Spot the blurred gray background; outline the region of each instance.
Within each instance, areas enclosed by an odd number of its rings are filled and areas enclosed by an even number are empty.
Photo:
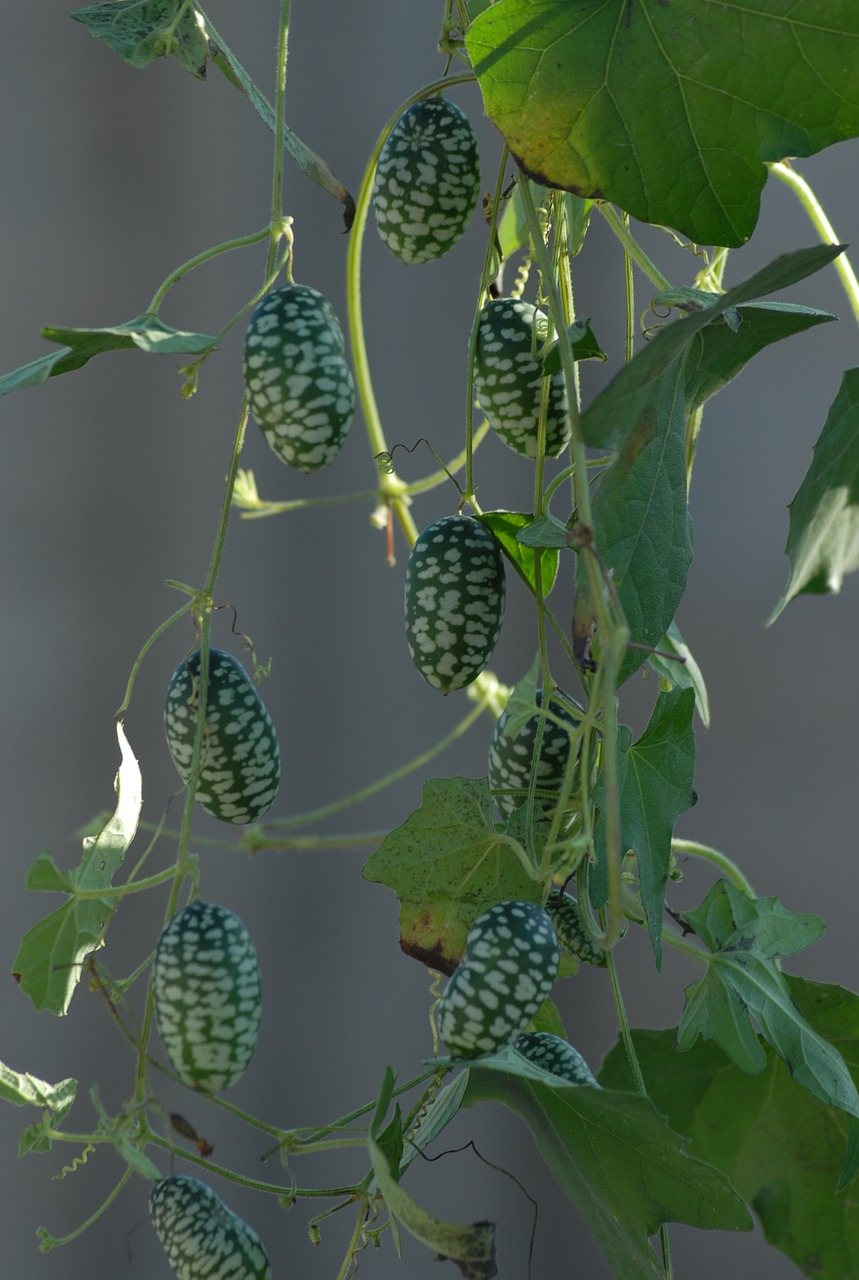
[[[0,1058],[15,1070],[82,1081],[70,1127],[89,1128],[91,1084],[113,1113],[133,1091],[133,1060],[98,995],[79,988],[67,1020],[36,1013],[9,976],[21,933],[57,903],[24,891],[26,868],[43,848],[68,867],[80,857],[73,830],[111,802],[117,754],[113,717],[140,644],[181,602],[164,580],[204,581],[241,393],[241,325],[205,367],[198,396],[181,400],[175,360],[121,352],[1,401],[4,658],[0,671],[5,828]],[[786,580],[787,505],[796,491],[844,368],[856,363],[857,333],[831,269],[791,295],[845,317],[765,354],[708,407],[692,492],[697,554],[679,622],[710,684],[712,729],[698,734],[698,804],[678,830],[724,849],[743,866],[758,891],[829,920],[825,938],[791,967],[816,979],[857,987],[855,928],[858,583],[849,580],[840,598],[800,598],[769,631],[763,625]],[[135,72],[68,18],[66,3],[4,5],[0,280],[0,372],[43,355],[42,324],[109,325],[138,315],[169,270],[208,245],[261,228],[269,218],[270,138],[245,101],[215,71],[201,84],[167,61]],[[370,503],[249,521],[234,517],[218,592],[274,667],[262,693],[279,729],[286,770],[277,814],[297,813],[357,789],[433,743],[467,711],[465,695],[442,699],[414,673],[402,636],[402,568],[386,566],[384,537],[369,525]],[[362,882],[363,851],[244,854],[200,846],[203,895],[238,911],[256,937],[267,991],[261,1047],[231,1100],[282,1126],[324,1123],[374,1097],[387,1064],[406,1080],[430,1052],[428,974],[398,951],[397,903],[390,891]],[[442,4],[295,2],[286,118],[355,192],[377,132],[401,101],[444,70],[434,45]],[[426,435],[443,457],[461,447],[465,346],[482,262],[483,230],[479,217],[458,247],[438,263],[410,270],[387,255],[370,225],[364,259],[366,317],[377,392],[390,443]],[[37,1252],[37,1226],[62,1236],[94,1211],[122,1171],[107,1149],[63,1181],[54,1180],[76,1149],[16,1159],[18,1132],[32,1117],[8,1106],[0,1110],[1,1273],[12,1280],[83,1280],[94,1273],[159,1280],[170,1272],[146,1219],[146,1185],[137,1177],[91,1232],[44,1257]],[[527,1133],[515,1118],[488,1108],[462,1115],[437,1149],[475,1140],[485,1158],[514,1172],[540,1205],[532,1277],[604,1277],[609,1271],[576,1214],[543,1171]],[[521,1190],[467,1151],[411,1170],[409,1188],[437,1216],[499,1221],[500,1276],[525,1277],[533,1210]],[[193,637],[184,623],[156,643],[141,672],[125,728],[144,769],[145,819],[156,822],[177,782],[162,736],[165,683]],[[220,1183],[217,1189],[264,1234],[276,1277],[334,1280],[352,1224],[351,1209],[327,1222],[317,1250],[307,1242],[307,1201],[290,1211]],[[326,292],[343,318],[346,240],[337,204],[288,165],[285,204],[295,218],[297,278]],[[624,340],[614,312],[622,281],[622,255],[597,217],[574,275],[580,314],[589,315],[612,362],[582,369],[586,400],[619,368]],[[193,274],[172,292],[161,315],[176,327],[214,332],[259,285],[264,250],[237,252]],[[371,488],[375,482],[360,416],[339,459],[314,479],[287,471],[251,425],[244,457],[266,498],[285,499]],[[719,1278],[731,1269],[768,1280],[799,1274],[760,1238],[673,1230],[677,1277]],[[628,938],[619,961],[634,1025],[675,1025],[693,972],[670,955],[657,978],[641,938]],[[201,1100],[164,1085],[159,1096],[204,1132],[225,1164],[286,1183],[275,1161],[258,1165],[267,1144]],[[589,972],[557,989],[570,1036],[595,1067],[617,1036],[605,975]],[[211,18],[271,96],[277,4],[210,3]],[[755,241],[730,259],[729,283],[815,236],[786,190],[768,187]],[[819,189],[842,238],[856,238],[858,146],[851,143],[799,166]],[[154,946],[165,897],[157,892],[122,908],[102,957],[117,976],[130,972]],[[493,439],[477,455],[483,505],[527,510],[531,503],[531,468]],[[417,774],[326,827],[327,831],[390,830],[420,803]],[[535,646],[531,614],[516,584],[492,667],[511,684],[529,667]],[[381,1250],[362,1257],[362,1275],[423,1280],[445,1272],[409,1237],[401,1266],[386,1236]],[[360,1178],[364,1157],[349,1152],[295,1164],[302,1187]],[[438,775],[484,773],[488,719],[432,766]],[[472,86],[453,94],[479,127],[486,190],[493,184],[499,144]],[[655,231],[644,239],[677,284],[692,280],[695,261]],[[638,678],[623,694],[622,715],[639,731],[655,691]],[[454,509],[454,494],[441,488],[415,502],[418,526]],[[671,900],[678,909],[697,903],[713,877],[694,866]],[[432,463],[418,453],[401,464],[406,478],[427,474]],[[230,648],[228,611],[216,620],[214,642]],[[224,835],[201,814],[198,837]],[[166,840],[152,869],[173,856]],[[638,277],[639,311],[650,292]]]

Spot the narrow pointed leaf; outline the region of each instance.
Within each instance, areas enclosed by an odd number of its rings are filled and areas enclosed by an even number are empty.
[[[676,625],[673,621],[666,634],[656,647],[663,652],[650,654],[647,665],[659,675],[663,688],[691,688],[695,695],[696,710],[705,728],[709,728],[710,718],[709,697],[703,674],[695,658]],[[663,654],[673,655],[666,658]]]
[[[532,514],[502,511],[486,512],[480,517],[480,522],[490,529],[501,545],[505,555],[532,593],[536,595],[536,563],[539,554],[541,576],[542,596],[547,596],[554,585],[558,571],[559,555],[557,549],[538,548],[519,536],[523,531],[533,527],[534,519]]]

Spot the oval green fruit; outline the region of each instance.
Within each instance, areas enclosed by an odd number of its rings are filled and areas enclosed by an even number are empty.
[[[343,334],[333,307],[322,294],[307,285],[295,284],[274,289],[262,298],[253,313],[246,332],[244,350],[244,380],[251,411],[273,451],[287,465],[310,473],[329,464],[342,445],[351,425],[355,404],[355,388],[352,373],[345,359]]]
[[[600,967],[607,967],[607,956],[605,950],[597,946],[591,939],[583,927],[577,900],[573,895],[567,893],[550,897],[546,905],[546,910],[553,922],[558,940],[562,950],[584,962]]]
[[[271,1266],[265,1249],[257,1233],[225,1204],[210,1187],[195,1178],[179,1175],[162,1179],[155,1183],[149,1197],[149,1215],[170,1264],[178,1280],[271,1280]]]
[[[500,298],[489,302],[482,310],[479,323],[474,372],[475,392],[481,408],[498,436],[511,449],[531,460],[537,455],[543,372],[538,353],[548,335],[547,315],[529,303],[511,298]],[[559,371],[549,378],[546,420],[546,456],[557,457],[568,443],[571,435],[563,375]]]
[[[581,1054],[569,1043],[556,1035],[545,1032],[526,1032],[517,1037],[513,1046],[516,1052],[544,1070],[570,1083],[594,1087],[600,1087]]]
[[[541,718],[536,711],[516,734],[509,732],[509,711],[505,709],[495,724],[489,746],[488,773],[490,787],[500,812],[506,817],[526,802],[533,777],[536,798],[545,809],[550,809],[564,782],[572,744],[570,731],[545,719],[538,758],[535,765],[534,757]],[[550,697],[551,713],[574,729],[581,723],[582,708],[559,690]],[[536,691],[536,703],[542,707],[542,688]]]
[[[153,979],[156,1019],[160,1038],[177,1075],[188,1087],[214,1094],[229,1088],[239,1080],[251,1060],[258,1038],[262,1003],[261,982],[257,955],[247,928],[233,912],[219,905],[196,900],[172,917],[162,933],[155,953]]]
[[[446,693],[469,685],[487,665],[499,636],[504,610],[506,587],[502,551],[492,532],[471,516],[453,515],[439,519],[422,531],[411,550],[406,570],[404,603],[406,636],[411,656],[419,672],[430,685]]]
[[[206,725],[196,800],[210,815],[229,823],[246,824],[260,818],[272,804],[280,783],[280,750],[273,723],[250,677],[236,658],[221,649],[210,648],[206,705]],[[183,781],[187,782],[190,776],[199,701],[200,650],[196,651],[178,665],[168,687],[165,703],[165,730],[170,754]]]
[[[377,229],[388,250],[406,264],[423,264],[441,257],[462,237],[478,201],[480,178],[479,155],[474,131],[467,116],[458,106],[442,98],[422,100],[408,108],[394,125],[380,152],[372,197]]]
[[[470,1058],[490,1054],[513,1042],[538,1010],[555,982],[559,963],[559,948],[552,923],[543,908],[529,902],[505,901],[490,907],[476,918],[469,932],[462,961],[449,980],[438,1007],[437,1028],[452,1058]]]

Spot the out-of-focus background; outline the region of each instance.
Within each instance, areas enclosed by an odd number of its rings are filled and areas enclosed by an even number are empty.
[[[0,402],[3,642],[0,689],[5,848],[0,923],[0,1058],[15,1070],[82,1081],[70,1127],[91,1126],[90,1086],[112,1113],[131,1095],[133,1061],[98,993],[78,990],[66,1020],[35,1013],[10,976],[20,935],[55,903],[24,891],[26,868],[43,848],[68,867],[80,856],[74,830],[110,803],[118,758],[113,719],[139,646],[181,601],[165,579],[201,583],[206,572],[241,393],[241,324],[205,366],[198,396],[182,400],[176,360],[121,352]],[[769,631],[763,625],[786,580],[787,512],[844,369],[856,363],[857,331],[831,269],[791,295],[845,317],[764,354],[708,407],[692,493],[697,555],[678,621],[709,681],[713,727],[698,734],[697,803],[678,830],[724,849],[744,867],[757,891],[829,920],[826,936],[791,969],[855,989],[857,634],[859,595],[852,580],[839,598],[800,598]],[[0,62],[5,109],[0,116],[0,372],[46,353],[41,325],[108,326],[139,314],[169,270],[209,245],[262,228],[269,217],[270,138],[246,102],[215,71],[201,84],[167,60],[136,72],[68,18],[66,3],[5,6]],[[285,777],[276,813],[285,817],[350,793],[429,746],[466,714],[465,694],[442,699],[414,673],[402,633],[403,547],[393,569],[365,501],[250,522],[234,516],[218,592],[273,669],[262,693],[280,731]],[[258,942],[265,987],[264,1027],[256,1058],[231,1100],[284,1127],[327,1122],[374,1097],[387,1064],[406,1080],[431,1052],[428,974],[399,952],[395,897],[360,878],[366,851],[243,854],[201,843],[224,833],[202,813],[196,829],[204,896],[237,910]],[[356,190],[375,137],[402,100],[444,71],[435,44],[442,5],[295,0],[288,82],[288,123]],[[463,433],[465,348],[484,252],[481,219],[440,263],[410,269],[389,257],[370,226],[363,273],[370,354],[389,442],[428,437],[442,457],[457,452]],[[9,1279],[82,1280],[94,1273],[165,1280],[171,1273],[146,1218],[147,1187],[136,1177],[94,1229],[45,1257],[37,1252],[36,1227],[71,1233],[107,1195],[122,1169],[109,1149],[58,1181],[76,1148],[17,1159],[18,1132],[32,1117],[5,1105],[0,1112],[0,1264]],[[461,1116],[438,1149],[475,1140],[483,1157],[515,1173],[540,1206],[531,1276],[606,1278],[609,1271],[576,1214],[543,1171],[527,1133],[514,1118],[488,1108]],[[516,1184],[466,1151],[411,1170],[409,1188],[437,1216],[499,1222],[500,1276],[525,1277],[533,1208]],[[157,821],[177,783],[162,736],[163,692],[193,633],[182,623],[158,641],[145,661],[124,724],[144,770],[145,820]],[[264,1234],[276,1275],[334,1280],[352,1224],[349,1210],[327,1221],[317,1249],[307,1241],[307,1201],[290,1211],[222,1184],[216,1188]],[[288,165],[285,208],[295,216],[297,278],[325,292],[343,317],[346,241],[337,204]],[[574,276],[579,312],[590,316],[611,363],[581,369],[586,400],[618,369],[624,346],[615,311],[623,287],[621,251],[596,217]],[[169,295],[162,318],[177,327],[213,332],[259,287],[264,249],[237,252],[192,274]],[[251,426],[244,457],[265,497],[280,500],[372,489],[376,478],[359,416],[341,456],[313,479],[286,470]],[[734,1270],[772,1280],[798,1273],[760,1238],[673,1230],[677,1275],[712,1280]],[[634,1025],[676,1025],[691,972],[669,955],[658,978],[643,940],[629,937],[618,961]],[[256,1176],[289,1181],[275,1160],[259,1165],[267,1144],[200,1099],[165,1085],[160,1096],[210,1138],[221,1161]],[[570,1036],[595,1068],[617,1036],[605,975],[586,972],[557,991]],[[270,96],[278,5],[210,3],[211,19]],[[768,186],[755,240],[730,258],[729,283],[815,236],[788,192]],[[802,163],[844,240],[857,237],[856,143]],[[156,892],[122,909],[102,957],[116,976],[130,972],[153,948],[165,899]],[[529,508],[531,468],[492,439],[478,453],[480,496],[487,507]],[[334,832],[390,830],[420,803],[417,774],[328,825]],[[529,667],[535,646],[531,615],[515,585],[493,669],[511,684]],[[360,1264],[368,1279],[441,1275],[429,1252],[407,1237],[401,1265],[388,1238]],[[432,767],[439,775],[485,773],[488,719]],[[295,1164],[302,1187],[360,1178],[363,1156],[349,1152]],[[499,144],[472,87],[453,94],[479,127],[486,190],[494,183]],[[646,231],[646,242],[676,283],[688,283],[698,264],[662,234]],[[637,677],[623,695],[622,716],[640,730],[654,690]],[[697,903],[713,878],[694,866],[671,897],[678,909]],[[455,508],[453,492],[438,488],[413,507],[419,526]],[[433,469],[419,453],[401,464],[407,478]],[[216,620],[215,643],[232,647],[226,609]],[[645,311],[650,287],[639,277],[638,308]]]

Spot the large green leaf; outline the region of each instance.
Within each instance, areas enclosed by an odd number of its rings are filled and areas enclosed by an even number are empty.
[[[759,1075],[746,1075],[714,1045],[699,1043],[687,1052],[679,1053],[672,1030],[636,1030],[633,1037],[650,1098],[674,1128],[688,1136],[690,1154],[722,1170],[758,1216],[768,1242],[791,1258],[804,1275],[849,1280],[859,1274],[859,1197],[837,1187],[846,1145],[849,1118],[842,1112],[825,1105],[793,1080],[787,1067],[769,1047],[764,1049],[765,1063]],[[786,980],[794,1003],[815,1033],[835,1045],[859,1079],[859,997],[841,988],[791,977]],[[606,1089],[625,1089],[634,1087],[624,1046],[618,1043],[607,1057],[598,1079]]]
[[[692,720],[695,703],[693,690],[685,689],[660,694],[644,733],[634,744],[629,745],[629,731],[624,728],[620,764],[620,812],[623,848],[635,852],[641,893],[657,967],[661,969],[662,953],[661,938],[666,885],[670,868],[671,840],[676,819],[695,802],[693,789],[695,748]],[[600,822],[597,842],[598,860],[591,882],[594,905],[603,905],[608,895],[604,840],[605,824]],[[597,805],[603,805],[603,789],[601,784],[597,792]]]
[[[813,461],[790,507],[790,527],[786,550],[792,566],[788,584],[768,622],[774,621],[792,598],[803,593],[839,593],[845,573],[859,569],[859,367],[846,371],[814,450]]]
[[[508,836],[495,830],[492,819],[493,802],[487,779],[448,778],[424,782],[421,807],[387,837],[367,861],[363,872],[364,878],[392,889],[400,901],[401,949],[432,968],[451,974],[459,962],[471,923],[480,911],[500,900],[541,901],[542,885],[529,877],[523,865],[521,848]]]
[[[811,154],[859,133],[859,10],[853,0],[733,0],[537,0],[501,0],[473,22],[465,42],[483,94],[486,110],[525,172],[540,181],[589,197],[608,199],[643,221],[676,227],[698,243],[735,246],[748,240],[757,222],[766,161]]]
[[[582,415],[582,430],[586,443],[593,448],[618,450],[618,456],[600,483],[592,506],[597,548],[612,577],[634,643],[645,648],[628,649],[617,679],[622,684],[647,658],[646,648],[657,648],[672,622],[684,592],[692,551],[692,531],[687,509],[686,424],[691,414],[735,376],[753,356],[772,343],[834,318],[825,312],[770,303],[748,305],[758,293],[771,292],[822,267],[841,251],[838,247],[827,246],[783,256],[709,305],[667,326],[625,366]],[[574,626],[576,636],[589,637],[595,614],[583,552],[580,558]],[[724,313],[735,316],[729,324]]]
[[[480,515],[480,522],[490,529],[501,545],[504,553],[536,599],[536,566],[539,559],[540,565],[542,596],[547,596],[554,585],[558,570],[559,552],[555,549],[535,548],[517,537],[519,532],[533,526],[534,516],[530,514],[502,511],[493,511]]]
[[[28,888],[43,891],[63,891],[73,895],[67,902],[28,930],[21,942],[14,964],[15,976],[36,1007],[61,1015],[66,1013],[88,954],[103,945],[104,933],[115,905],[108,896],[98,896],[109,887],[135,835],[142,803],[140,770],[120,724],[116,724],[122,759],[115,783],[118,798],[116,809],[98,835],[84,838],[82,861],[74,871],[61,874],[47,855],[40,855],[28,876]]]
[[[166,325],[155,316],[145,314],[121,325],[96,329],[45,327],[41,334],[51,341],[62,344],[60,349],[0,377],[0,395],[45,382],[48,378],[79,369],[94,357],[110,351],[136,349],[152,354],[200,353],[213,346],[218,339],[211,335],[178,331]]]
[[[634,1095],[560,1083],[555,1086],[483,1064],[470,1067],[466,1106],[488,1099],[504,1104],[520,1115],[532,1132],[542,1154],[557,1181],[585,1218],[607,1259],[616,1280],[660,1280],[665,1274],[648,1241],[664,1222],[673,1221],[710,1229],[745,1230],[751,1226],[748,1212],[728,1182],[718,1171],[685,1154],[684,1140],[670,1129],[649,1100]]]
[[[204,31],[198,21],[196,8],[179,0],[126,0],[122,3],[107,1],[73,11],[70,16],[85,26],[93,36],[105,43],[126,62],[139,69],[161,57],[172,56],[185,69],[198,78],[205,78],[208,44]]]

